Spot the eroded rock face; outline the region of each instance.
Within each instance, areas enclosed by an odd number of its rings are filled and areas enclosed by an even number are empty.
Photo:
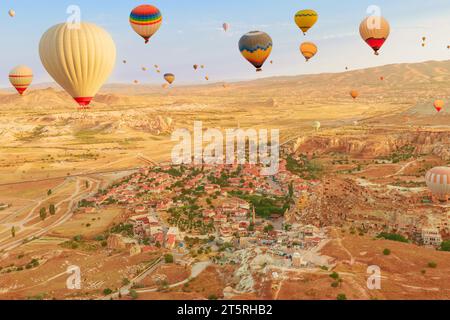
[[[297,153],[312,152],[319,154],[334,152],[343,153],[354,156],[371,158],[387,156],[400,149],[406,146],[413,146],[416,154],[433,154],[445,160],[450,160],[450,132],[444,131],[415,131],[417,132],[397,133],[387,133],[383,135],[375,133],[366,134],[361,136],[347,135],[349,136],[316,136],[298,139],[294,146]]]

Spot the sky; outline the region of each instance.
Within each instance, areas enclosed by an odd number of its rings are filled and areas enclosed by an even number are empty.
[[[108,83],[130,83],[134,80],[151,84],[163,83],[162,73],[171,72],[177,75],[177,84],[204,83],[204,76],[208,75],[212,82],[257,79],[263,77],[320,73],[344,71],[347,66],[351,69],[356,69],[395,63],[450,59],[450,50],[446,49],[450,42],[450,0],[440,0],[254,0],[152,0],[148,2],[129,0],[0,0],[0,27],[3,44],[0,53],[0,87],[9,86],[8,73],[15,65],[26,64],[34,70],[36,84],[52,81],[40,62],[38,48],[40,37],[51,26],[68,20],[67,7],[74,4],[80,7],[82,21],[93,22],[103,27],[112,35],[117,47],[117,65]],[[238,50],[238,41],[242,35],[253,30],[260,30],[270,34],[274,42],[272,56],[273,64],[266,63],[263,73],[256,73],[253,67],[243,59]],[[367,15],[367,8],[372,5],[380,6],[381,14],[391,23],[391,36],[383,48],[379,57],[374,56],[372,50],[360,39],[359,24]],[[147,46],[129,25],[129,14],[134,7],[145,3],[157,6],[163,15],[163,25]],[[319,14],[319,22],[305,37],[295,24],[293,16],[300,9],[315,9]],[[306,64],[298,49],[303,41],[314,41],[320,50],[314,59]],[[192,68],[193,64],[205,64],[206,70],[195,73]],[[231,29],[227,34],[221,29],[224,22],[231,24]],[[10,18],[7,11],[12,8],[16,11],[16,18]],[[160,66],[162,74],[156,73],[153,68],[154,63]],[[421,43],[423,35],[427,37],[427,46],[422,48]],[[142,72],[141,67],[147,67],[150,71]],[[121,63],[123,59],[129,62],[125,65]]]

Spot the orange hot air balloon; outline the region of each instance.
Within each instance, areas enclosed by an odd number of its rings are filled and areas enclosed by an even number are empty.
[[[388,21],[382,17],[378,16],[372,16],[363,20],[360,26],[360,33],[362,38],[374,51],[375,55],[379,55],[379,51],[383,45],[384,45],[390,34],[390,26]]]
[[[316,45],[314,43],[310,42],[305,42],[301,44],[300,49],[300,50],[302,54],[305,58],[307,62],[317,54],[318,49]]]
[[[385,78],[382,76],[380,78],[381,81],[384,81]]]
[[[209,81],[209,77],[207,76],[205,76],[205,80],[208,81]]]
[[[359,92],[355,90],[351,90],[353,91],[350,91],[350,94],[353,99],[354,99],[358,98],[359,94]]]
[[[9,79],[11,83],[15,88],[20,95],[23,95],[26,90],[27,90],[33,79],[33,73],[32,69],[26,66],[22,65],[20,65],[11,70],[9,74]]]
[[[172,84],[175,80],[175,75],[171,73],[168,73],[164,75],[165,80],[170,84]]]
[[[437,100],[434,102],[434,106],[437,111],[438,112],[442,111],[445,105],[445,102],[442,100]]]

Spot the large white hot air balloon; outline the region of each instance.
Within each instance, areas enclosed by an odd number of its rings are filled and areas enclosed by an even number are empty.
[[[432,194],[434,200],[441,201],[446,201],[450,200],[450,167],[437,167],[430,170],[426,175],[425,180],[426,178],[426,183]]]
[[[13,85],[20,95],[24,95],[22,94],[27,90],[33,79],[33,73],[32,69],[24,65],[19,65],[10,71],[9,76],[10,83]]]
[[[76,28],[70,24],[63,23],[51,27],[42,37],[39,46],[40,57],[43,65],[52,78],[72,96],[79,105],[81,109],[86,109],[94,97],[113,71],[116,60],[116,47],[112,38],[108,32],[94,24],[90,23],[82,23]]]

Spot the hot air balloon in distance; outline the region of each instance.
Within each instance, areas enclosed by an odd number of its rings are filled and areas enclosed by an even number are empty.
[[[273,64],[273,60],[272,61],[271,59],[270,64]]]
[[[208,81],[209,81],[209,76],[205,76],[205,80]]]
[[[151,37],[158,31],[161,26],[162,22],[162,17],[161,13],[158,8],[151,5],[141,5],[132,10],[130,17],[130,24],[134,31],[144,39],[147,44]]]
[[[126,64],[128,62],[125,60],[123,60],[123,64]]]
[[[301,10],[296,13],[295,18],[295,22],[299,28],[303,31],[304,35],[317,23],[318,19],[318,14],[316,11],[312,10]]]
[[[424,43],[422,43],[422,47],[426,47],[426,44]]]
[[[203,65],[201,65],[201,69],[204,69],[206,67]]]
[[[387,20],[380,16],[372,16],[374,17],[369,17],[363,20],[360,26],[360,33],[362,38],[374,51],[375,55],[379,55],[379,51],[385,43],[388,38],[390,34],[390,26]]]
[[[434,102],[434,106],[437,111],[437,112],[441,112],[443,109],[445,105],[445,102],[442,100],[437,100]]]
[[[142,71],[145,71],[143,72],[147,71],[147,68],[146,67],[142,67]]]
[[[380,78],[381,81],[384,81],[385,78],[382,76]]]
[[[426,37],[422,37],[422,41],[424,42],[428,39]]]
[[[359,96],[359,92],[355,90],[351,90],[353,91],[350,91],[350,96],[354,99],[358,98]]]
[[[161,71],[160,70],[156,70],[157,73],[161,73]]]
[[[302,54],[305,58],[307,62],[316,55],[316,54],[318,50],[317,46],[314,43],[310,42],[305,42],[301,44],[300,49],[300,50]]]
[[[223,23],[223,28],[226,33],[228,31],[230,27],[230,24],[226,23]]]
[[[198,70],[198,66],[199,67],[196,63],[195,65],[193,65],[194,70]]]
[[[347,67],[345,67],[345,70],[349,70],[349,68]]]
[[[8,12],[9,16],[13,18],[14,16],[15,18],[16,12],[12,9],[10,9]]]
[[[239,42],[239,49],[243,57],[255,67],[257,72],[262,71],[262,67],[267,59],[270,55],[272,50],[273,44],[272,38],[268,34],[264,32],[258,31],[252,31],[242,36]]]
[[[437,202],[440,201],[446,202],[450,200],[450,167],[435,167],[427,172],[425,178],[427,186],[431,193],[433,200]]]
[[[135,84],[139,84],[139,81],[138,80],[134,80],[133,83]]]
[[[155,64],[154,67],[156,69],[160,68],[159,67],[159,66]]]
[[[164,75],[164,79],[170,84],[172,84],[175,80],[175,75],[171,73],[167,73]]]
[[[28,88],[32,82],[33,78],[33,73],[32,69],[24,65],[19,65],[10,71],[9,76],[10,83],[11,83],[20,95],[23,95],[24,93]]]
[[[449,46],[448,44],[447,49],[450,49],[450,45]]]
[[[81,109],[87,109],[91,101],[108,78],[114,69],[116,58],[116,47],[112,38],[109,33],[97,25],[90,23],[80,23],[79,28],[72,28],[71,24],[62,23],[52,27],[42,36],[39,46],[39,50],[41,61],[44,67],[56,82],[72,96],[79,105]]]
[[[166,89],[170,86],[166,83],[162,85],[163,90],[164,89]]]
[[[313,121],[313,128],[316,130],[314,131],[319,131],[321,127],[321,123],[319,121],[315,121],[314,123]]]

